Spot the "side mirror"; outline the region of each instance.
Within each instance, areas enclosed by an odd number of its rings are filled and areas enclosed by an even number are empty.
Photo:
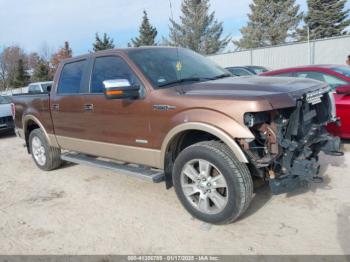
[[[110,99],[135,99],[139,97],[140,95],[139,90],[140,92],[140,86],[132,86],[128,79],[115,79],[113,80],[107,80],[103,81],[105,98]]]
[[[336,89],[336,93],[342,95],[350,95],[350,85],[345,85],[343,86],[337,87]]]

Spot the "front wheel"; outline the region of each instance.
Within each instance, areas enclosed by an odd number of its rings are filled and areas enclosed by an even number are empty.
[[[30,133],[29,138],[29,143],[30,151],[32,155],[34,161],[39,168],[43,170],[48,171],[56,169],[61,166],[62,162],[61,157],[60,159],[61,152],[59,148],[55,148],[50,146],[42,130],[36,129]]]
[[[190,214],[203,221],[214,224],[226,224],[235,221],[248,207],[253,195],[253,185],[251,175],[246,165],[239,162],[230,150],[226,145],[217,141],[210,141],[208,142],[202,142],[191,146],[183,150],[175,161],[173,172],[173,181],[176,193],[180,201]]]

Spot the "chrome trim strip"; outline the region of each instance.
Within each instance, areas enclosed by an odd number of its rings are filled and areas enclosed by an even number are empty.
[[[69,150],[101,157],[109,158],[115,160],[124,161],[129,163],[140,164],[161,169],[163,168],[160,161],[161,157],[161,151],[159,150],[137,147],[122,145],[108,143],[89,140],[85,140],[76,138],[72,138],[61,136],[56,136],[57,140],[62,149]]]

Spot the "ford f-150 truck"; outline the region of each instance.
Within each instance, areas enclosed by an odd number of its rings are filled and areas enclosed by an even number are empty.
[[[167,188],[174,186],[177,195],[182,204],[194,217],[210,223],[223,224],[235,221],[247,208],[253,196],[252,178],[257,177],[269,182],[272,192],[276,194],[291,191],[305,182],[320,181],[318,155],[322,151],[331,155],[341,155],[339,139],[328,134],[325,127],[328,123],[336,121],[334,102],[330,89],[326,84],[314,80],[287,78],[250,77],[234,78],[226,71],[195,52],[181,48],[159,47],[136,48],[102,51],[62,61],[57,71],[49,94],[14,96],[15,110],[15,122],[17,133],[23,139],[37,166],[44,170],[52,170],[61,166],[62,160],[102,167],[157,182],[164,180]]]

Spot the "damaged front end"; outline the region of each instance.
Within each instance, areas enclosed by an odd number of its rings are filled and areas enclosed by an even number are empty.
[[[331,136],[325,128],[328,123],[337,121],[335,114],[335,108],[333,95],[328,88],[324,88],[306,94],[296,100],[296,107],[280,109],[267,112],[249,113],[245,114],[245,125],[250,128],[251,132],[255,135],[255,139],[240,139],[239,142],[250,161],[250,168],[252,173],[264,179],[268,180],[273,194],[279,194],[292,191],[293,190],[306,182],[321,182],[322,178],[319,175],[320,166],[318,162],[318,154],[322,151],[327,154],[335,156],[344,155],[340,150],[340,138]]]

